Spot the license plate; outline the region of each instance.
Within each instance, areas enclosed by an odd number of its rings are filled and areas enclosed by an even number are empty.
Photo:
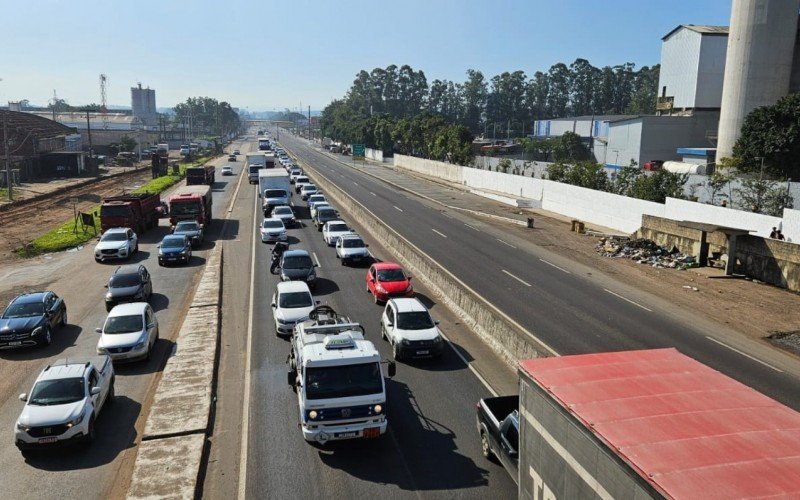
[[[45,438],[40,438],[38,441],[38,443],[43,444],[54,443],[59,439],[56,437],[49,437]]]
[[[358,437],[358,432],[353,431],[355,432],[349,432],[337,433],[335,437],[344,438]]]
[[[376,438],[380,436],[380,429],[378,428],[368,428],[363,431],[363,437],[366,438]]]
[[[427,355],[431,352],[428,350],[418,350],[417,353],[417,355]]]
[[[363,258],[360,256],[354,256],[356,257],[352,257],[352,260],[357,261],[359,261]]]
[[[13,341],[8,343],[10,344],[8,345],[13,346],[21,346],[22,344],[22,342],[20,341]]]

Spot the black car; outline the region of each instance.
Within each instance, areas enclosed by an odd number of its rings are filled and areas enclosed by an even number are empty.
[[[109,312],[113,307],[119,303],[130,302],[145,302],[149,300],[152,294],[152,288],[151,277],[145,266],[138,264],[128,265],[118,267],[110,278],[109,283],[105,286],[108,290],[105,297],[106,309]]]
[[[45,291],[23,294],[13,299],[0,317],[0,349],[8,349],[31,346],[48,345],[52,342],[52,331],[67,324],[67,310],[64,301],[51,291]]]

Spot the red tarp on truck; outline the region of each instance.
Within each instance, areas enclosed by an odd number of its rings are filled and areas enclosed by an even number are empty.
[[[643,478],[666,497],[687,498],[800,497],[800,413],[672,349],[659,349],[534,359],[520,362],[520,373],[544,390]]]

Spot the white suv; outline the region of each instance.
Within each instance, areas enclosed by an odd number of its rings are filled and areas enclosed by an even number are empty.
[[[341,236],[352,232],[345,222],[337,219],[326,222],[323,228],[323,238],[329,247],[335,245],[337,239]]]
[[[152,350],[159,337],[159,330],[157,318],[151,306],[145,302],[135,302],[115,306],[108,315],[103,328],[97,328],[96,332],[101,334],[96,350],[98,354],[107,354],[115,361],[131,361],[141,359],[149,359]]]
[[[315,308],[315,303],[308,286],[305,282],[299,281],[284,281],[277,284],[276,292],[273,294],[271,306],[275,323],[276,335],[291,335],[293,331],[295,324],[307,320],[309,313]]]
[[[438,321],[434,321],[426,307],[417,298],[395,298],[387,301],[384,312],[381,318],[381,336],[390,342],[394,359],[399,360],[404,358],[427,357],[437,357],[441,355],[444,347],[444,342],[438,329]]]
[[[104,233],[97,244],[94,252],[96,261],[100,262],[113,259],[126,259],[138,251],[138,238],[135,232],[128,228],[111,228]]]

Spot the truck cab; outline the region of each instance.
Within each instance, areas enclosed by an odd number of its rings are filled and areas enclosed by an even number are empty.
[[[515,482],[518,482],[519,420],[519,395],[484,398],[477,403],[477,426],[481,442],[482,453],[485,457],[490,459],[494,457],[498,459]]]
[[[308,315],[310,319],[295,326],[289,360],[291,366],[287,379],[289,384],[297,393],[299,422],[305,440],[323,445],[329,441],[349,439],[376,438],[385,433],[387,428],[387,403],[385,383],[381,367],[382,358],[372,343],[365,339],[363,327],[345,317],[339,317],[332,308],[323,305],[316,308]],[[389,377],[394,376],[395,363],[389,363],[388,370]]]

